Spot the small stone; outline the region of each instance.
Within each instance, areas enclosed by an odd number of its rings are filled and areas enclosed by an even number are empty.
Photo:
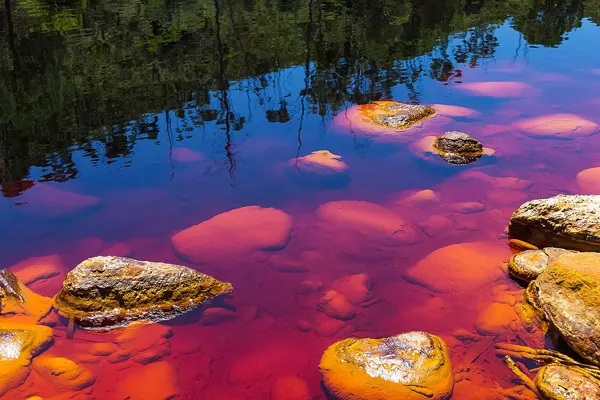
[[[306,333],[311,331],[312,329],[312,325],[309,321],[305,320],[301,320],[297,322],[297,327],[301,332]]]
[[[512,256],[508,263],[508,270],[510,275],[516,278],[526,282],[533,280],[543,272],[549,263],[549,256],[542,250],[527,250]]]
[[[372,285],[372,279],[366,274],[357,274],[343,277],[337,280],[332,284],[332,288],[337,292],[345,296],[352,304],[359,304],[367,301],[371,298],[371,294],[370,290]]]
[[[410,332],[382,339],[347,339],[332,345],[323,354],[319,367],[325,387],[336,398],[342,400],[389,400],[427,398],[435,400],[448,399],[452,396],[454,381],[449,354],[443,341],[438,337],[422,332]]]
[[[435,145],[438,149],[446,152],[457,153],[478,153],[483,152],[483,147],[481,143],[466,133],[454,131],[450,131],[445,133],[437,138]]]

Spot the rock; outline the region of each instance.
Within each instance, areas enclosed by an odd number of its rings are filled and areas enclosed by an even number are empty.
[[[474,326],[478,333],[482,335],[496,335],[504,333],[509,328],[512,323],[518,319],[518,316],[512,306],[506,304],[494,302],[481,313],[475,323]]]
[[[282,249],[286,246],[293,230],[292,218],[282,211],[272,208],[262,208],[258,206],[249,206],[232,210],[218,215],[208,220],[177,233],[171,239],[174,250],[178,256],[195,263],[200,263],[215,257],[220,257],[230,255],[234,256],[256,250],[270,251]]]
[[[38,295],[19,282],[14,274],[9,270],[0,270],[0,322],[6,321],[13,323],[19,323],[34,324],[40,321],[50,312],[52,300],[46,297]]]
[[[207,308],[202,315],[202,325],[215,325],[224,322],[233,320],[237,318],[237,315],[235,311],[230,310],[222,308]]]
[[[457,86],[458,88],[468,92],[470,94],[476,96],[485,96],[497,98],[513,98],[522,97],[530,93],[534,90],[531,86],[522,82],[501,81],[497,82],[479,82],[463,83]]]
[[[11,267],[10,270],[15,274],[18,279],[26,285],[28,285],[38,281],[45,280],[55,277],[66,270],[62,257],[58,255],[49,255],[51,256],[35,257],[27,259]]]
[[[413,207],[417,206],[420,207],[425,206],[429,206],[432,204],[440,202],[440,195],[432,190],[426,189],[414,193],[399,201],[402,202],[409,206]]]
[[[399,399],[414,400],[427,398],[437,400],[451,398],[454,383],[449,354],[443,341],[438,337],[422,332],[410,332],[382,339],[359,339],[351,338],[333,344],[324,352],[319,367],[325,387],[336,398],[342,400],[394,400]]]
[[[428,237],[434,237],[441,233],[446,233],[453,228],[454,222],[447,218],[441,215],[433,215],[418,224],[419,228],[423,230]]]
[[[115,338],[115,342],[122,351],[116,352],[110,356],[109,361],[113,363],[122,361],[125,359],[131,358],[136,362],[140,364],[148,364],[159,360],[171,353],[170,339],[172,335],[171,329],[161,324],[150,324],[148,325],[132,325],[126,328],[125,331]]]
[[[542,250],[527,250],[512,256],[508,263],[508,271],[511,276],[523,281],[528,282],[538,277],[547,267],[549,260],[548,255]]]
[[[95,381],[94,375],[86,369],[78,365],[73,361],[65,358],[59,357],[42,356],[34,359],[32,365],[34,370],[45,380],[49,382],[59,391],[79,391],[92,385]]]
[[[347,321],[337,319],[329,317],[324,313],[319,313],[314,319],[313,329],[315,333],[319,336],[324,337],[332,337],[338,335],[342,335],[346,336],[352,333],[354,329]]]
[[[127,373],[122,375],[122,379],[116,383],[116,390],[115,399],[130,399],[159,400],[172,399],[178,397],[179,391],[177,383],[177,375],[173,366],[165,361],[161,361],[150,364],[126,369]],[[140,384],[145,382],[150,384]]]
[[[449,209],[450,211],[459,213],[464,214],[470,214],[477,213],[485,211],[485,205],[479,202],[462,202],[458,203],[450,204]]]
[[[305,280],[300,282],[298,286],[297,293],[302,294],[306,294],[314,292],[319,290],[323,287],[323,283],[321,281]]]
[[[551,323],[575,352],[590,363],[600,366],[600,307],[600,253],[566,253],[554,259],[532,284],[532,295],[537,306],[541,308]]]
[[[510,238],[524,241],[540,248],[547,247],[554,247],[584,251],[600,251],[600,196],[588,195],[559,195],[551,198],[529,201],[520,206],[512,215],[509,222],[508,229]]]
[[[540,394],[544,400],[579,400],[600,399],[600,385],[597,380],[590,376],[585,370],[575,367],[556,364],[550,364],[541,368],[536,376],[535,384]]]
[[[345,162],[341,160],[342,157],[327,150],[320,150],[312,152],[311,154],[305,156],[292,159],[288,161],[288,164],[297,168],[304,173],[313,173],[321,175],[332,175],[344,173],[348,170],[348,166]]]
[[[594,168],[587,169],[578,173],[576,177],[576,181],[581,193],[586,194],[600,194],[600,167],[596,167]]]
[[[90,348],[90,352],[92,355],[99,356],[108,356],[119,350],[119,348],[116,344],[108,342],[97,342],[99,343],[94,343]]]
[[[392,129],[405,129],[435,114],[435,110],[431,107],[423,105],[410,104],[391,101],[377,101],[368,106],[363,108],[363,115],[373,123]]]
[[[310,391],[305,381],[298,377],[294,376],[284,376],[276,379],[271,389],[271,400],[311,400]]]
[[[348,275],[337,280],[332,284],[332,288],[337,292],[343,294],[352,304],[360,304],[366,302],[371,298],[371,294],[370,290],[372,285],[372,281],[368,275],[363,273],[364,274]]]
[[[479,153],[483,152],[483,147],[481,143],[466,133],[454,131],[449,131],[438,137],[435,143],[437,149],[445,152],[456,153]]]
[[[455,165],[464,165],[472,163],[478,160],[484,156],[489,157],[495,155],[495,150],[488,148],[481,147],[481,150],[471,151],[460,151],[460,149],[470,149],[478,147],[475,143],[482,145],[470,136],[466,134],[458,132],[448,132],[438,137],[436,136],[426,136],[410,144],[410,149],[419,157],[429,161],[437,161],[441,158],[445,163]],[[456,149],[453,151],[449,151],[444,149]]]
[[[91,329],[103,329],[126,325],[135,321],[146,320],[157,321],[172,318],[196,307],[205,301],[222,294],[229,293],[232,289],[231,284],[222,282],[187,267],[170,264],[147,262],[126,258],[101,256],[89,259],[81,263],[67,274],[61,290],[55,297],[54,302],[60,313],[68,318],[72,317],[78,326]]]
[[[194,151],[190,149],[181,147],[183,148],[177,148],[172,151],[172,157],[173,161],[184,163],[191,163],[201,161],[204,159],[202,153]]]
[[[268,262],[271,267],[275,270],[280,272],[293,273],[301,273],[308,272],[308,268],[305,262],[294,259],[287,259],[278,254],[275,254],[269,258]]]
[[[450,117],[459,117],[474,118],[480,115],[477,111],[470,108],[463,107],[450,105],[437,104],[433,104],[431,107],[435,109],[440,115],[444,115]]]
[[[365,235],[374,234],[385,235],[404,243],[413,243],[418,241],[416,230],[401,217],[388,208],[376,204],[363,201],[333,201],[321,205],[316,211],[316,217],[322,221],[330,223],[336,226],[355,231]]]
[[[349,320],[355,317],[355,308],[348,300],[345,296],[333,290],[329,290],[324,294],[319,303],[319,309],[329,316],[341,320]]]
[[[297,322],[297,329],[304,333],[310,332],[312,329],[312,325],[309,321],[305,320],[301,320]]]
[[[541,138],[570,139],[592,135],[598,132],[599,126],[595,123],[573,114],[552,114],[523,120],[513,124],[517,129],[531,136]]]
[[[51,328],[45,326],[20,324],[2,323],[0,326],[0,396],[2,396],[9,390],[17,387],[24,383],[30,372],[30,367],[31,359],[45,350],[51,345],[53,332]]]
[[[486,242],[471,242],[447,246],[436,250],[420,261],[414,266],[406,270],[405,279],[412,283],[418,284],[436,292],[448,292],[467,293],[488,285],[496,280],[504,279],[504,275],[500,267],[506,258],[507,248]]]
[[[509,239],[508,243],[511,248],[517,251],[534,250],[539,250],[539,248],[538,247],[526,242],[516,239]]]

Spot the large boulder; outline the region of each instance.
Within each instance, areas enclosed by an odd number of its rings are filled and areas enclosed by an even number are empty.
[[[558,364],[551,364],[541,368],[536,377],[535,384],[541,397],[545,400],[579,400],[600,399],[600,384],[596,379],[592,377],[584,370],[580,368]]]
[[[48,327],[39,325],[13,324],[3,322],[0,326],[0,398],[9,390],[19,386],[26,380],[30,372],[30,364],[32,358],[46,349],[52,342],[52,329]]]
[[[323,354],[319,367],[325,386],[332,395],[341,400],[397,400],[449,399],[452,395],[454,382],[450,358],[444,342],[438,337],[422,332],[409,332],[382,339],[361,339],[351,338],[333,344]]]
[[[522,240],[539,248],[548,247],[556,247],[584,251],[600,251],[600,195],[559,195],[551,198],[529,201],[518,208],[511,217],[508,228],[510,238]]]
[[[208,220],[188,228],[174,235],[171,239],[175,253],[182,258],[195,263],[199,263],[227,256],[234,256],[257,250],[262,251],[280,250],[286,246],[293,230],[293,222],[291,217],[281,210],[256,206],[248,206],[229,211],[215,216]]]
[[[574,351],[590,363],[600,366],[600,253],[566,253],[553,260],[532,284],[533,297],[537,306],[541,308],[548,319]]]
[[[194,308],[213,297],[230,292],[232,288],[231,284],[218,281],[214,278],[184,266],[154,262],[141,261],[122,257],[95,257],[84,261],[67,274],[61,290],[55,297],[54,302],[60,313],[68,318],[72,318],[78,326],[91,329],[103,329],[125,325],[131,322],[141,320],[149,320],[153,321],[169,319]]]

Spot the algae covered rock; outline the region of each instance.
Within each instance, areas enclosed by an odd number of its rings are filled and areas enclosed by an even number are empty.
[[[584,251],[600,251],[600,195],[559,195],[551,198],[529,201],[518,208],[510,218],[508,229],[510,238],[524,241],[540,248],[547,247],[554,247]]]
[[[584,370],[576,367],[557,364],[551,364],[541,368],[536,377],[535,384],[541,397],[546,400],[579,400],[600,399],[600,383],[592,377]]]
[[[435,110],[429,106],[389,101],[380,101],[375,103],[377,106],[377,112],[373,112],[370,118],[374,123],[393,129],[404,129],[429,117],[435,114]]]
[[[136,320],[148,320],[155,321],[167,319],[188,311],[214,297],[232,291],[231,284],[219,281],[214,278],[184,266],[163,263],[142,261],[120,257],[95,257],[84,261],[67,274],[61,290],[55,297],[54,302],[60,313],[69,318],[73,318],[78,326],[91,329],[101,329],[125,325]]]
[[[450,398],[453,392],[454,382],[449,354],[443,341],[438,337],[422,332],[409,332],[382,339],[361,339],[351,338],[333,344],[323,354],[319,367],[325,385],[329,392],[337,398],[345,400],[394,400],[398,399],[411,400],[427,398],[437,400]]]
[[[21,324],[2,323],[0,326],[0,397],[9,390],[19,386],[25,381],[30,372],[30,368],[31,358],[37,355],[49,347],[52,342],[52,329],[46,326]]]
[[[600,253],[566,253],[554,259],[532,284],[533,295],[537,306],[541,308],[549,320],[575,352],[592,364],[600,366]]]

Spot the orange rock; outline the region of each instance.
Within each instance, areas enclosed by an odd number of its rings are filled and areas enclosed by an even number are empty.
[[[347,298],[352,304],[359,304],[371,299],[371,294],[370,290],[372,285],[371,279],[368,275],[363,273],[363,274],[350,275],[337,279],[332,285],[333,289]]]
[[[479,213],[480,212],[485,211],[485,205],[479,202],[462,202],[449,205],[449,211],[465,214]]]
[[[588,136],[598,132],[599,126],[593,122],[574,114],[552,114],[523,120],[514,124],[516,128],[534,137],[548,138],[569,139],[584,136]]]
[[[376,204],[363,201],[333,201],[321,205],[316,211],[317,219],[364,234],[369,234],[376,233],[391,236],[395,239],[403,242],[412,243],[418,240],[415,230],[401,217],[389,209]]]
[[[95,378],[92,373],[75,363],[74,361],[60,357],[42,356],[34,359],[32,365],[34,370],[42,377],[53,385],[58,391],[79,391],[90,386],[95,382]]]
[[[417,225],[421,228],[428,236],[433,237],[441,233],[447,232],[452,226],[453,222],[449,219],[441,215],[432,215],[422,222]]]
[[[466,117],[473,118],[479,116],[479,114],[477,111],[470,108],[463,107],[450,105],[436,104],[431,105],[440,115],[444,115],[450,117]]]
[[[213,256],[232,255],[249,252],[253,250],[276,250],[285,247],[290,237],[293,227],[292,217],[282,211],[272,208],[262,208],[258,206],[250,206],[232,210],[218,215],[208,220],[177,233],[171,239],[175,252],[182,257],[193,262],[199,263]]]
[[[429,207],[435,204],[440,202],[440,194],[428,189],[414,192],[404,193],[404,192],[398,195],[395,195],[392,201],[394,206],[416,208]]]
[[[472,95],[477,96],[486,96],[498,98],[511,97],[523,97],[535,90],[529,85],[523,82],[503,81],[498,82],[480,82],[464,83],[457,86],[458,88],[466,91]]]
[[[16,275],[18,279],[26,285],[42,280],[46,280],[54,277],[64,272],[66,269],[61,256],[57,255],[52,255],[48,256],[29,258],[9,268]]]
[[[355,317],[355,308],[348,300],[345,296],[333,290],[330,290],[324,294],[319,303],[319,309],[329,316],[341,320],[348,320]]]
[[[496,335],[505,333],[512,323],[517,320],[518,316],[515,311],[514,308],[507,304],[495,302],[485,309],[480,315],[474,325],[475,329],[482,335]]]
[[[578,173],[576,177],[576,181],[579,187],[581,194],[600,194],[600,167],[596,167],[594,168],[587,169]]]
[[[47,297],[42,296],[32,291],[20,282],[11,274],[15,280],[16,289],[20,297],[4,298],[1,299],[0,308],[1,309],[0,322],[34,324],[39,322],[50,313],[52,306],[52,299]],[[11,272],[8,270],[4,270],[4,275]]]
[[[305,381],[298,377],[294,376],[284,376],[276,379],[271,389],[271,400],[311,400],[310,391]]]
[[[54,186],[42,183],[38,183],[32,188],[21,195],[20,199],[25,205],[18,208],[20,212],[42,217],[62,217],[80,212],[91,207],[98,205],[101,201],[98,197],[61,190]]]
[[[172,365],[165,361],[162,361],[150,364],[126,369],[128,373],[122,374],[123,378],[116,385],[116,390],[115,399],[158,400],[170,399],[178,397],[179,391],[176,372]]]
[[[499,244],[484,242],[470,242],[443,247],[433,252],[406,271],[406,280],[421,285],[437,292],[449,292],[468,293],[479,287],[485,286],[496,280],[503,279],[504,275],[500,267],[508,257],[510,253],[506,247]]]
[[[115,342],[123,352],[113,362],[118,362],[122,357],[131,358],[135,361],[141,364],[145,364],[159,360],[171,353],[171,348],[169,339],[172,335],[171,329],[161,324],[154,323],[147,325],[132,325],[126,328],[120,335],[116,337]]]
[[[382,339],[347,339],[332,345],[324,352],[319,367],[325,387],[338,400],[421,400],[426,398],[435,400],[450,399],[453,389],[454,381],[450,359],[446,346],[440,338],[423,332],[411,332]]]
[[[314,332],[319,336],[324,337],[330,337],[335,336],[343,332],[349,334],[354,330],[348,323],[348,321],[339,320],[337,319],[328,317],[325,313],[320,313],[315,317],[313,327]]]
[[[348,170],[348,166],[345,162],[341,160],[341,156],[334,154],[327,150],[317,150],[306,156],[292,159],[288,161],[289,165],[299,168],[301,171],[327,175],[338,173],[343,173]]]
[[[190,149],[181,147],[183,148],[177,148],[172,151],[172,157],[173,161],[188,163],[202,161],[204,157],[203,157],[202,153],[194,151]]]
[[[116,344],[108,342],[97,342],[99,343],[94,343],[90,348],[90,352],[92,355],[101,356],[108,356],[119,350],[119,348]]]
[[[48,327],[39,325],[15,324],[2,322],[0,325],[0,396],[2,396],[9,390],[17,387],[24,383],[30,373],[30,367],[31,359],[49,347],[52,342],[52,329]]]

